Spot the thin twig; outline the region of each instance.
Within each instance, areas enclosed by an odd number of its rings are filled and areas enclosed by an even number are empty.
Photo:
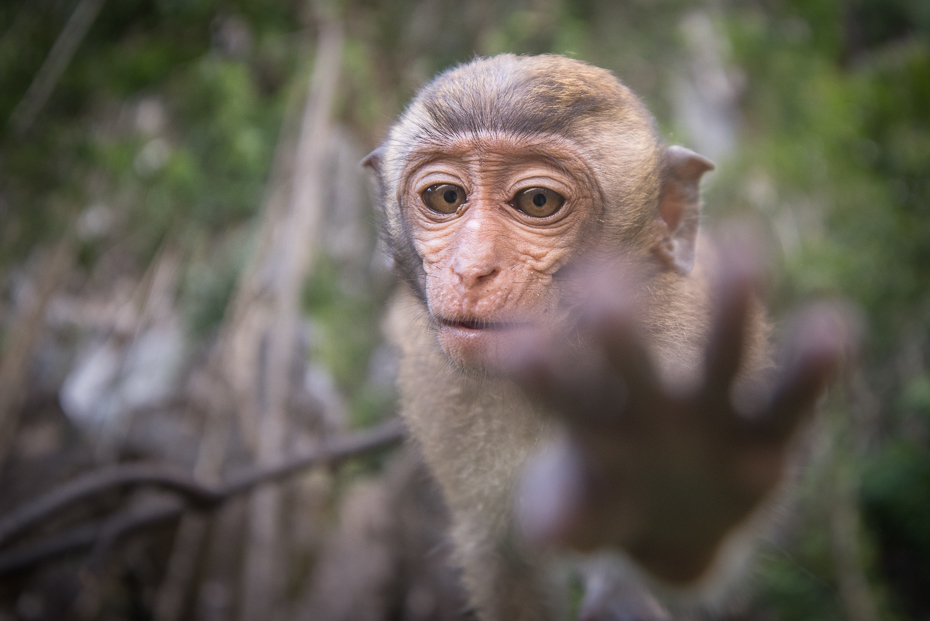
[[[188,504],[202,509],[213,508],[232,496],[249,490],[261,484],[278,480],[320,463],[335,464],[355,455],[397,442],[405,436],[404,426],[397,418],[372,429],[347,435],[329,442],[322,448],[293,456],[276,465],[251,468],[218,486],[204,485],[182,470],[157,464],[130,464],[113,466],[94,471],[52,490],[40,498],[20,506],[0,519],[0,547],[19,534],[69,505],[111,489],[126,486],[154,485],[181,494]],[[4,561],[14,551],[0,556],[0,568]]]
[[[131,485],[150,485],[163,487],[186,496],[193,503],[207,506],[220,500],[218,490],[203,486],[181,469],[157,464],[137,463],[113,466],[90,472],[45,494],[37,499],[22,505],[0,518],[0,548],[29,527],[40,522],[67,506],[111,489]]]
[[[277,239],[267,252],[256,254],[254,259],[267,283],[264,297],[265,303],[251,306],[242,318],[241,344],[246,347],[238,351],[259,362],[237,370],[253,377],[241,405],[240,415],[254,433],[256,462],[262,466],[274,462],[285,446],[289,424],[288,396],[293,392],[294,345],[297,340],[301,318],[301,286],[311,272],[315,245],[319,240],[324,211],[326,155],[332,123],[332,110],[338,91],[344,36],[337,22],[322,21],[312,76],[307,95],[289,188],[288,207],[282,212],[270,208],[263,217],[273,220]],[[282,490],[266,485],[249,497],[249,515],[245,544],[239,619],[243,621],[263,620],[279,598],[284,582],[279,570],[282,540],[281,529],[283,510]]]
[[[75,52],[96,18],[105,0],[81,0],[66,24],[22,99],[17,105],[10,118],[10,123],[15,131],[21,135],[27,131],[46,102],[71,60]]]
[[[185,509],[185,504],[180,498],[173,498],[157,497],[144,499],[144,501],[106,519],[98,533],[91,553],[84,563],[84,567],[94,573],[98,573],[108,553],[123,536],[136,529],[179,517]]]

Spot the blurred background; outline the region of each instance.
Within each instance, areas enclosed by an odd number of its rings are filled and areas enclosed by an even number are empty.
[[[210,485],[393,417],[396,355],[382,332],[384,306],[394,286],[390,262],[379,245],[369,180],[357,164],[379,141],[415,90],[438,71],[476,56],[504,52],[565,54],[611,69],[649,104],[665,137],[711,157],[719,166],[704,186],[708,221],[747,214],[763,223],[774,257],[769,303],[778,321],[800,301],[823,295],[841,295],[861,307],[866,328],[861,364],[830,395],[794,501],[778,534],[765,545],[741,602],[727,619],[930,619],[930,4],[923,0],[626,0],[395,0],[1,0],[0,28],[0,516],[81,475],[127,462],[166,463]],[[445,619],[462,610],[454,589],[423,583],[419,558],[439,544],[441,527],[427,520],[409,540],[397,535],[396,472],[413,467],[389,450],[374,450],[342,465],[307,467],[278,485],[236,495],[208,512],[187,511],[171,494],[141,485],[112,486],[71,503],[13,533],[0,518],[0,619],[376,619]],[[369,613],[339,613],[333,587],[362,580],[369,590],[351,597]]]

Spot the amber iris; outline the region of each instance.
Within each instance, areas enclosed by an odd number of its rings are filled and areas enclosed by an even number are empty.
[[[466,200],[466,196],[465,192],[461,187],[451,184],[439,184],[428,187],[422,194],[422,199],[425,205],[432,211],[443,214],[450,214],[455,213],[458,209]]]
[[[534,187],[519,192],[515,197],[513,202],[513,206],[520,211],[532,217],[543,218],[554,215],[563,205],[565,200],[562,196],[555,192],[546,188]]]

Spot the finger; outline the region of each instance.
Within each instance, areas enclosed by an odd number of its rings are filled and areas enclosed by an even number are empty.
[[[534,331],[527,334],[521,335],[520,339],[515,341],[511,350],[505,353],[501,362],[502,369],[512,380],[532,394],[543,396],[550,396],[562,382],[560,372],[554,358],[560,357],[560,351],[551,335],[542,331]]]
[[[751,247],[750,238],[744,237],[737,242],[728,244],[720,249],[720,265],[715,297],[717,301],[705,359],[705,395],[729,399],[730,388],[739,369],[745,349],[746,330],[753,300],[753,294],[759,283],[761,270],[757,253]]]
[[[858,344],[858,323],[852,310],[848,307],[837,304],[821,303],[809,307],[801,311],[788,338],[788,351],[783,373],[764,416],[754,422],[753,427],[760,440],[782,442],[797,428],[800,421],[813,410],[815,403],[844,359],[850,357]]]
[[[516,517],[524,536],[539,544],[571,547],[583,551],[607,545],[622,545],[642,523],[641,506],[629,501],[628,486],[619,481],[604,477],[604,472],[592,464],[586,451],[568,436],[562,436],[545,449],[530,459],[522,475],[516,496]]]
[[[501,362],[503,372],[531,397],[545,403],[556,413],[572,418],[586,418],[592,392],[589,379],[592,374],[579,363],[564,334],[555,334],[540,330],[526,332],[516,340]]]
[[[558,442],[532,458],[524,471],[516,497],[516,507],[517,519],[525,536],[533,543],[551,545],[565,545],[573,542],[581,520],[579,513],[583,500],[584,476],[580,458],[565,442]]]
[[[531,358],[524,358],[512,367],[508,375],[530,398],[538,402],[543,412],[558,416],[572,429],[599,433],[608,431],[615,432],[629,422],[629,417],[625,415],[625,407],[629,400],[629,393],[625,383],[618,378],[605,375],[602,370],[584,362],[575,360],[567,364],[561,364],[544,354]]]
[[[581,314],[580,327],[600,352],[611,369],[619,373],[631,393],[647,396],[658,390],[658,379],[642,333],[640,322],[641,311],[636,299],[639,283],[632,275],[614,272],[603,268],[589,276],[592,292],[588,297]]]

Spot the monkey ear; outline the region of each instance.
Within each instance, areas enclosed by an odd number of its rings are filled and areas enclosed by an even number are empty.
[[[362,159],[360,165],[372,169],[380,178],[382,167],[383,151],[385,147],[379,146]]]
[[[694,265],[695,246],[699,220],[700,201],[699,190],[700,179],[704,173],[714,169],[714,164],[702,156],[684,147],[674,145],[667,148],[664,160],[659,202],[659,214],[666,228],[654,248],[655,254],[664,265],[683,274],[689,273]]]

